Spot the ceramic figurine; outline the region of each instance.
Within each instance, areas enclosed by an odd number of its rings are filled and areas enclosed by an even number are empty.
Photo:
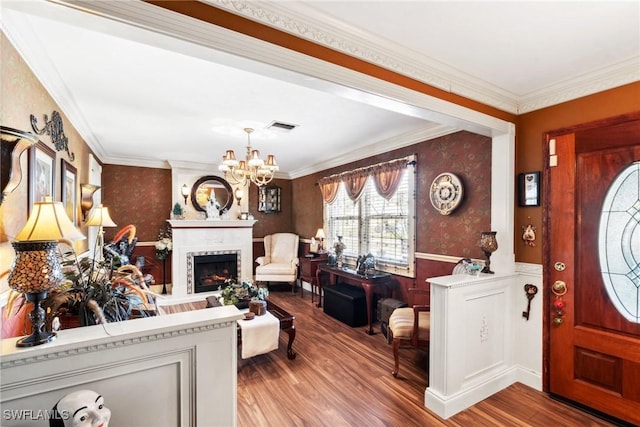
[[[338,268],[342,268],[344,260],[343,256],[343,252],[346,247],[346,246],[342,240],[342,236],[337,236],[338,240],[338,241],[334,243],[334,248],[337,260],[337,264]]]
[[[108,427],[111,415],[111,411],[104,406],[104,398],[93,390],[78,390],[66,395],[56,403],[53,409],[56,416],[51,418],[49,422],[50,427],[92,427],[96,426]]]
[[[212,197],[213,198],[210,198],[206,206],[206,214],[207,220],[212,220],[221,218],[220,217],[220,206],[216,199]]]

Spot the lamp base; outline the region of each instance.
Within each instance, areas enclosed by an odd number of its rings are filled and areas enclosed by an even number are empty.
[[[484,268],[481,271],[481,273],[490,274],[495,274],[494,272],[490,270],[490,262],[491,252],[483,251],[485,255],[486,259]]]
[[[36,332],[29,336],[19,339],[16,343],[16,347],[31,347],[47,343],[52,341],[56,339],[57,335],[55,333],[43,331],[44,332]]]
[[[47,295],[47,291],[36,293],[26,293],[25,297],[29,302],[33,302],[34,306],[33,310],[29,315],[33,329],[33,333],[26,337],[19,339],[16,343],[16,347],[31,347],[47,343],[52,341],[58,336],[53,332],[43,331],[45,314],[44,309],[40,306],[40,302],[45,299]]]
[[[479,272],[487,274],[495,274],[494,272],[490,270],[488,266],[486,266]]]

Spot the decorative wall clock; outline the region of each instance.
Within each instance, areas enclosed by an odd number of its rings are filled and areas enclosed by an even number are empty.
[[[435,178],[431,186],[430,193],[430,200],[435,209],[442,215],[448,215],[459,206],[463,196],[463,187],[462,183],[458,177],[451,173],[442,173]]]

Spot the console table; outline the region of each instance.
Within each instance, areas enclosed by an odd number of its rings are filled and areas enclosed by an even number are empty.
[[[319,264],[316,273],[316,278],[319,289],[319,302],[316,306],[321,308],[323,292],[323,275],[325,280],[328,278],[327,285],[335,285],[339,276],[347,280],[347,284],[359,286],[364,289],[367,308],[367,319],[368,323],[367,334],[372,335],[374,334],[372,326],[372,316],[371,314],[373,302],[373,294],[377,291],[384,294],[386,298],[391,296],[391,292],[388,285],[391,274],[377,271],[371,274],[358,274],[355,270],[347,268],[341,268],[330,266],[327,264]]]

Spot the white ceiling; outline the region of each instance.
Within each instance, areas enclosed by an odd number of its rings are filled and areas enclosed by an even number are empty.
[[[262,129],[275,120],[300,125],[289,133],[275,132],[269,140],[257,130],[252,136],[252,145],[264,154],[275,153],[284,176],[296,177],[326,167],[328,159],[335,164],[435,136],[456,130],[456,125],[436,123],[389,100],[371,97],[312,77],[203,46],[57,4],[37,1],[2,2],[2,24],[6,34],[73,124],[104,163],[168,167],[168,162],[216,164],[228,147],[241,156],[247,141],[242,127]],[[487,2],[377,1],[229,2],[221,0],[209,3],[362,58],[442,88],[513,113],[529,111],[640,79],[640,2]],[[236,134],[221,134],[213,128],[229,124]],[[116,1],[107,7],[127,7]],[[85,7],[98,7],[93,4],[75,1]],[[40,117],[51,112],[33,112]],[[166,14],[154,9],[150,14]]]

